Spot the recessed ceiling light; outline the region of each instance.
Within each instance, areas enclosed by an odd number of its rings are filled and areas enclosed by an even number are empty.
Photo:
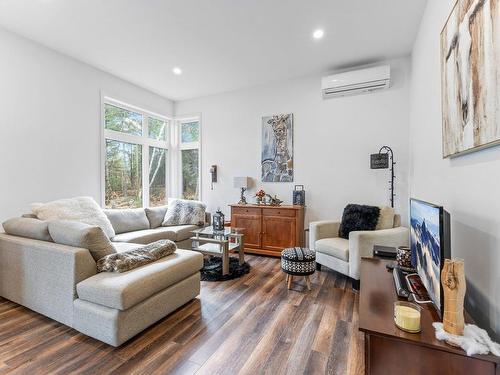
[[[324,35],[324,31],[320,29],[318,29],[313,32],[313,37],[316,39],[321,39]]]
[[[172,71],[173,71],[173,73],[177,75],[181,75],[182,74],[182,70],[178,67],[174,67]]]

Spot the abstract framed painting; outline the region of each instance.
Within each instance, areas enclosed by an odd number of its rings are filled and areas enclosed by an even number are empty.
[[[262,118],[262,155],[261,153],[262,182],[292,182],[294,177],[293,156],[293,114],[279,114],[281,115],[267,116]]]
[[[495,145],[500,144],[500,98],[499,94],[500,74],[500,0],[457,0],[441,33],[441,79],[443,158],[450,157]]]

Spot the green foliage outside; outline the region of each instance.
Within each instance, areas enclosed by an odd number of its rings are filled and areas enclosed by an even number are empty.
[[[181,126],[181,139],[182,143],[198,142],[199,140],[199,123],[197,122],[190,122],[188,123],[182,123]]]
[[[149,192],[150,206],[158,206],[166,204],[166,168],[167,152],[164,148],[150,147],[149,150],[149,156],[150,160],[149,165]]]
[[[137,113],[113,106],[109,104],[105,104],[105,126],[107,130],[112,130],[134,135],[142,135],[142,114]]]
[[[162,120],[150,117],[148,119],[149,138],[155,139],[158,140],[166,140],[166,122]]]
[[[142,191],[142,145],[117,141],[107,139],[106,143],[105,190],[105,206],[115,208],[125,208],[142,207],[143,202]],[[166,194],[167,150],[159,147],[149,147],[149,196],[150,206],[157,206],[166,204]],[[143,116],[139,113],[120,108],[109,104],[105,104],[105,128],[111,130],[133,135],[142,136],[142,130]],[[182,167],[182,195],[184,199],[199,199],[199,151],[195,149],[181,151]],[[148,137],[157,140],[166,140],[168,122],[148,116]],[[199,122],[191,122],[182,124],[181,131],[181,139],[183,143],[199,142]]]
[[[142,147],[138,145],[110,140],[106,140],[106,157],[105,180],[106,184],[105,195],[105,206],[113,208],[138,207],[142,207]]]
[[[199,166],[199,151],[196,149],[192,149],[190,150],[182,150],[182,195],[184,199],[192,199],[197,200],[199,196],[198,192]]]

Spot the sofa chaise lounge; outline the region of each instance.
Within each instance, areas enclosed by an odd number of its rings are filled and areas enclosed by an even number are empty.
[[[97,273],[96,263],[88,249],[63,245],[52,242],[0,233],[0,296],[20,304],[71,327],[87,335],[114,346],[118,346],[173,311],[196,297],[200,290],[200,270],[203,265],[203,257],[200,253],[180,248],[188,245],[190,233],[196,226],[163,227],[150,222],[143,209],[127,210],[104,210],[117,234],[112,239],[117,252],[127,251],[160,239],[170,239],[177,243],[178,249],[174,254],[147,265],[122,273],[105,272]]]

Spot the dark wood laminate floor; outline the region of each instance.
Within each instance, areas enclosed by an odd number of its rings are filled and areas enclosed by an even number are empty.
[[[339,374],[360,374],[364,372],[363,336],[358,330],[358,295],[353,292],[345,277],[332,271],[317,272],[312,276],[313,290],[307,293],[303,280],[297,280],[288,291],[279,264],[279,259],[253,256],[246,256],[252,267],[251,273],[237,280],[213,283],[203,282],[200,296],[118,348],[111,347],[21,306],[0,298],[0,374],[186,374]]]

